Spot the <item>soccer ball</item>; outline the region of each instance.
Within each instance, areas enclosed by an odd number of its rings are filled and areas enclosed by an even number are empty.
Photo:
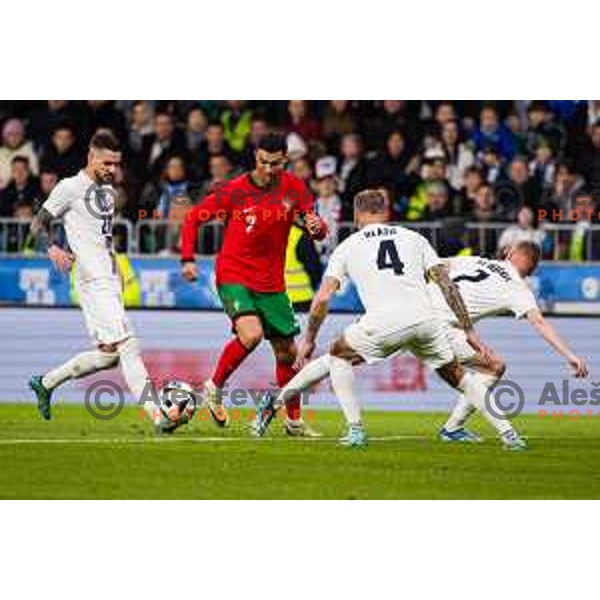
[[[186,424],[192,419],[197,407],[197,400],[193,389],[188,383],[174,380],[164,383],[161,394],[161,412],[169,421],[179,424]]]

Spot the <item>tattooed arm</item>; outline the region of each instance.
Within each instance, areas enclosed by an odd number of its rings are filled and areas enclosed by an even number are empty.
[[[66,272],[70,270],[72,264],[73,258],[71,254],[63,248],[60,239],[55,235],[51,235],[51,223],[55,217],[46,209],[42,207],[38,213],[34,218],[31,224],[29,237],[32,241],[42,232],[46,234],[49,240],[48,247],[48,256],[60,271]]]
[[[439,287],[447,303],[456,317],[460,328],[464,330],[467,336],[468,343],[476,350],[480,352],[484,355],[488,355],[489,351],[480,340],[478,335],[473,328],[473,324],[464,301],[456,284],[450,277],[448,269],[445,264],[437,264],[429,269],[426,274],[428,280],[436,283]]]
[[[317,336],[324,321],[328,313],[329,303],[332,297],[340,287],[340,282],[337,278],[325,276],[317,293],[312,302],[305,332],[299,347],[295,368],[301,368],[306,361],[311,357],[315,349]]]
[[[427,272],[427,279],[436,283],[440,289],[447,303],[457,318],[459,325],[463,330],[468,331],[473,328],[472,322],[463,299],[455,282],[450,278],[448,268],[441,263],[430,268]]]

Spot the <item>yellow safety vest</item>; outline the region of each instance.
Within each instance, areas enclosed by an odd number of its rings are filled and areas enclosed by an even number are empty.
[[[142,297],[140,284],[132,265],[126,254],[117,254],[116,259],[117,271],[121,279],[123,299],[125,307],[138,307],[142,305]],[[77,263],[75,262],[72,267],[70,280],[71,284],[70,294],[73,305],[78,306],[79,302],[76,286],[76,273]]]
[[[294,225],[290,231],[286,252],[285,275],[285,280],[288,296],[292,304],[297,303],[311,301],[314,295],[310,278],[302,263],[297,259],[297,248],[303,233],[302,229]]]

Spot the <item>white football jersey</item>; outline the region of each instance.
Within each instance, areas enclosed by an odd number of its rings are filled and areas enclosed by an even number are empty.
[[[351,235],[338,246],[331,255],[325,276],[336,278],[343,284],[348,279],[354,282],[367,315],[385,315],[392,318],[395,322],[409,325],[423,321],[431,317],[432,307],[426,284],[425,273],[429,268],[442,262],[427,240],[419,234],[402,226],[385,224],[379,225],[374,224],[365,227]]]
[[[519,319],[532,309],[537,308],[537,303],[533,294],[525,281],[508,261],[501,261],[472,256],[470,257],[455,257],[446,261],[450,268],[450,276],[457,284],[471,318],[475,322],[483,318],[494,315],[512,313]],[[449,307],[437,285],[429,284],[433,302],[441,319],[455,323],[456,319],[454,314]]]
[[[69,245],[77,263],[77,276],[83,281],[116,276],[114,263],[112,233],[113,226],[115,193],[112,187],[107,185],[98,186],[82,169],[76,176],[61,180],[53,190],[43,206],[50,214],[57,218],[62,217]]]

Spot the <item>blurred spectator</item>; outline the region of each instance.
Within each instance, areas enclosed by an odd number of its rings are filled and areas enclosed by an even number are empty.
[[[43,170],[40,174],[40,202],[43,203],[49,196],[51,192],[57,184],[58,180],[58,175],[56,172],[49,170]]]
[[[541,188],[547,188],[552,185],[554,178],[555,165],[554,152],[550,143],[545,138],[539,138],[533,160],[530,162],[529,167],[530,174]]]
[[[346,100],[330,100],[325,110],[323,120],[323,136],[329,151],[336,154],[339,151],[340,143],[343,136],[354,133],[356,129],[350,101]]]
[[[66,123],[70,123],[73,127],[79,121],[81,121],[81,114],[77,107],[75,102],[62,100],[48,100],[45,107],[33,112],[29,124],[29,130],[33,139],[37,152],[41,151],[50,145],[52,136],[57,127]]]
[[[520,156],[515,156],[511,162],[508,169],[508,177],[507,181],[508,185],[505,185],[501,180],[498,184],[498,201],[500,210],[504,218],[508,220],[515,220],[522,204],[536,209],[540,200],[541,188],[536,180],[529,176],[529,168],[526,157]]]
[[[384,187],[392,192],[392,206],[397,204],[400,199],[409,195],[413,185],[410,177],[411,167],[414,171],[413,157],[407,148],[404,136],[401,132],[396,130],[391,132],[387,139],[384,150],[376,155],[367,165],[367,177],[369,187]]]
[[[594,235],[591,230],[591,226],[595,221],[597,224],[596,214],[597,210],[595,201],[590,194],[582,193],[576,197],[574,203],[576,228],[572,233],[568,245],[567,259],[571,261],[596,260],[600,260],[600,237],[596,231]]]
[[[321,128],[320,124],[315,118],[310,115],[308,102],[304,100],[290,100],[288,104],[288,113],[286,129],[289,133],[293,132],[299,135],[307,143],[318,138],[321,132]]]
[[[402,136],[412,144],[416,143],[419,137],[421,129],[418,119],[414,113],[411,114],[411,107],[407,101],[397,100],[383,100],[381,108],[368,117],[364,121],[361,128],[363,139],[368,149],[377,151],[382,147],[389,138],[392,132],[396,131],[401,132]]]
[[[164,112],[158,112],[154,118],[154,123],[153,132],[144,136],[142,140],[142,144],[139,156],[141,172],[146,179],[157,181],[161,176],[169,159],[174,155],[185,156],[186,150],[185,138],[180,130],[176,128],[171,115]]]
[[[16,156],[12,159],[11,168],[11,177],[9,185],[0,192],[0,216],[11,216],[17,203],[23,204],[27,203],[31,205],[32,209],[39,199],[40,193],[38,182],[31,172],[28,158],[21,156]]]
[[[337,242],[338,225],[341,220],[342,210],[342,202],[340,197],[337,192],[336,165],[335,157],[327,156],[316,162],[315,169],[315,181],[316,195],[315,206],[318,213],[326,223],[328,227],[328,237],[323,241],[318,243],[317,246],[322,257],[328,257],[335,246]]]
[[[265,119],[259,116],[255,116],[252,120],[250,128],[250,133],[241,161],[241,166],[246,170],[252,170],[255,165],[254,155],[259,142],[269,131],[268,125]]]
[[[461,142],[458,121],[455,119],[447,119],[442,126],[441,133],[441,139],[442,147],[446,155],[447,163],[447,177],[450,184],[454,189],[459,190],[464,186],[464,172],[475,163],[475,158],[473,153],[467,144]]]
[[[103,100],[87,100],[85,106],[83,115],[84,129],[84,141],[86,145],[89,140],[98,129],[108,129],[114,134],[124,143],[127,139],[127,129],[124,114],[115,108],[115,101]]]
[[[493,147],[501,158],[509,161],[514,154],[514,143],[510,131],[500,124],[498,114],[495,107],[487,106],[482,109],[480,113],[479,127],[473,135],[473,142],[477,153],[483,152],[487,148]]]
[[[535,153],[542,143],[550,147],[554,156],[559,156],[565,146],[563,129],[553,121],[553,116],[544,101],[536,101],[531,103],[528,109],[528,121],[529,125],[527,133],[527,145],[529,153]]]
[[[237,153],[241,153],[244,149],[251,129],[252,115],[252,111],[246,107],[246,102],[241,100],[227,100],[227,108],[222,112],[221,120],[224,130],[224,136],[231,149]]]
[[[495,184],[496,182],[506,178],[506,176],[501,159],[501,157],[497,149],[497,146],[493,144],[489,144],[484,147],[480,155],[480,160],[486,182],[489,184]]]
[[[76,137],[71,125],[67,124],[59,124],[52,135],[50,146],[43,153],[41,159],[41,169],[44,171],[50,171],[58,174],[59,179],[75,175],[85,165],[85,155],[77,146],[76,141]]]
[[[535,217],[534,213],[531,208],[527,206],[523,206],[518,212],[517,223],[510,226],[501,233],[498,243],[498,250],[500,251],[510,246],[513,246],[522,241],[527,241],[535,243],[541,247],[544,239],[544,232],[534,227]]]
[[[506,127],[511,134],[514,146],[514,151],[516,155],[521,155],[525,156],[528,154],[527,141],[527,137],[521,120],[516,113],[510,113],[505,120]]]
[[[557,164],[554,177],[554,185],[551,195],[546,195],[540,203],[540,208],[544,209],[549,213],[553,210],[561,210],[566,219],[566,213],[573,208],[574,201],[577,196],[582,190],[585,183],[584,178],[576,173],[572,160],[566,160]]]
[[[139,100],[133,103],[131,111],[131,121],[129,127],[128,141],[130,149],[137,153],[141,152],[144,137],[153,134],[153,122],[152,109],[150,105],[147,101]]]
[[[222,123],[218,121],[214,121],[207,126],[205,139],[200,144],[193,163],[195,170],[195,175],[198,180],[206,180],[209,176],[209,169],[210,157],[216,155],[224,155],[228,157],[230,161],[235,162],[236,156],[227,142],[225,138],[225,131]]]
[[[596,122],[591,128],[586,144],[577,159],[577,166],[578,170],[585,178],[590,185],[596,186],[600,185],[600,122]]]
[[[472,222],[472,228],[469,234],[469,246],[472,250],[474,254],[480,254],[486,256],[494,256],[497,248],[498,230],[494,227],[485,227],[486,224],[491,224],[498,219],[496,204],[496,200],[493,188],[487,185],[482,185],[475,196],[475,201],[470,214],[468,220]]]
[[[481,169],[475,165],[466,170],[464,179],[465,184],[460,191],[461,201],[462,206],[459,214],[466,215],[471,209],[475,205],[477,196],[480,189],[484,184],[485,181]]]
[[[290,231],[286,253],[285,274],[286,290],[295,310],[301,312],[308,311],[315,292],[319,286],[323,271],[323,267],[316,249],[314,240],[300,227],[294,224]]]
[[[313,173],[311,163],[307,157],[302,156],[291,161],[290,167],[293,174],[304,181],[309,188],[313,177]]]
[[[187,117],[186,135],[187,143],[187,148],[190,153],[196,152],[205,138],[208,122],[207,118],[202,108],[198,106],[194,106],[189,111]]]
[[[308,153],[308,149],[303,139],[296,133],[293,132],[287,135],[288,155],[289,161],[294,161],[299,158],[305,157]]]
[[[0,148],[0,189],[7,186],[11,177],[11,165],[14,158],[18,156],[25,157],[28,159],[30,169],[35,176],[39,173],[38,159],[31,142],[26,140],[25,135],[25,128],[21,121],[17,119],[9,119],[4,125],[2,129],[2,140],[3,144]]]
[[[434,181],[426,183],[426,194],[427,202],[424,219],[434,221],[445,219],[451,215],[448,199],[448,187],[441,181]]]
[[[209,179],[204,182],[201,188],[200,196],[202,197],[214,191],[217,187],[219,185],[230,179],[234,174],[233,168],[230,161],[226,155],[220,154],[210,156],[209,165]]]
[[[367,187],[368,176],[367,169],[367,164],[364,158],[362,141],[359,135],[355,134],[348,134],[342,137],[340,152],[340,157],[338,161],[338,189],[342,198],[342,219],[348,221],[353,221],[353,213],[354,199],[355,195]]]

